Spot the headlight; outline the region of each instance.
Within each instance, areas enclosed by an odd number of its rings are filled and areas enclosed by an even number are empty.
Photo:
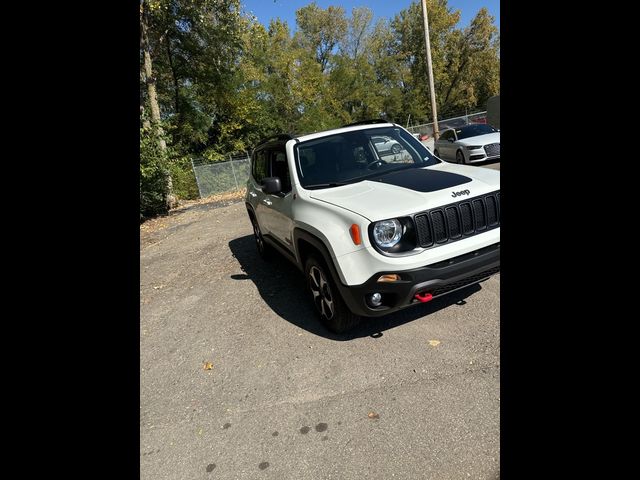
[[[395,219],[390,220],[385,220],[376,223],[373,228],[373,237],[378,246],[385,248],[389,248],[395,246],[401,239],[403,230],[402,225],[399,220]]]
[[[470,150],[479,149],[483,147],[481,146],[466,146],[466,149]]]

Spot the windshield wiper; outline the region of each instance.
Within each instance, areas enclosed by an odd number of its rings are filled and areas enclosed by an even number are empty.
[[[330,183],[321,183],[304,186],[305,189],[313,189],[328,188],[346,185],[347,183],[336,182],[332,182]]]

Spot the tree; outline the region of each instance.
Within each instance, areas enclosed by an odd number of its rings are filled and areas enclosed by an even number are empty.
[[[299,29],[295,36],[295,40],[300,48],[312,53],[320,67],[321,74],[326,72],[335,49],[344,38],[347,30],[347,24],[344,8],[331,6],[326,9],[319,8],[316,3],[312,3],[296,11],[296,19]]]
[[[440,116],[445,117],[455,115],[482,104],[490,96],[497,93],[499,82],[499,42],[497,38],[497,28],[492,24],[494,20],[485,8],[481,9],[468,27],[463,30],[456,28],[461,14],[457,11],[452,11],[445,0],[428,0],[430,34],[437,105]],[[427,84],[426,59],[422,19],[419,2],[414,2],[406,9],[401,11],[391,23],[399,45],[399,54],[410,67],[412,77],[409,86],[412,94],[425,101],[425,106],[430,100]]]
[[[140,31],[141,33],[140,42],[143,58],[143,68],[142,79],[146,83],[151,115],[151,122],[155,138],[159,148],[158,153],[161,157],[165,158],[167,149],[161,122],[160,113],[160,109],[157,96],[156,84],[156,80],[153,73],[153,64],[151,54],[151,48],[149,40],[149,9],[155,7],[150,5],[148,1],[142,0],[140,6]],[[173,191],[171,175],[166,174],[165,197],[164,197],[167,209],[174,208],[176,201]],[[158,8],[157,3],[155,8]]]
[[[380,117],[382,113],[382,100],[384,95],[377,80],[374,59],[372,52],[373,40],[371,32],[371,25],[373,14],[371,10],[365,7],[357,7],[352,10],[352,14],[348,21],[348,31],[340,47],[340,53],[334,58],[335,66],[330,75],[333,94],[339,102],[339,108],[347,115],[349,121],[354,121]]]

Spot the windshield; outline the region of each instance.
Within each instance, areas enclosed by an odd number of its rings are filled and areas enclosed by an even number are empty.
[[[342,133],[300,143],[295,146],[297,172],[302,187],[311,189],[332,187],[361,181],[397,170],[412,168],[420,168],[440,163],[421,142],[403,129],[395,127],[383,127]]]
[[[457,138],[460,139],[492,133],[497,132],[497,130],[489,125],[485,124],[476,124],[462,127],[456,130]]]

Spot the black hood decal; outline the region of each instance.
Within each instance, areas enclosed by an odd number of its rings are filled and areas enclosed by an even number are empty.
[[[415,169],[411,169],[403,170],[387,174],[371,180],[394,185],[421,192],[431,192],[455,187],[472,181],[472,179],[463,175],[440,171],[427,169]]]

